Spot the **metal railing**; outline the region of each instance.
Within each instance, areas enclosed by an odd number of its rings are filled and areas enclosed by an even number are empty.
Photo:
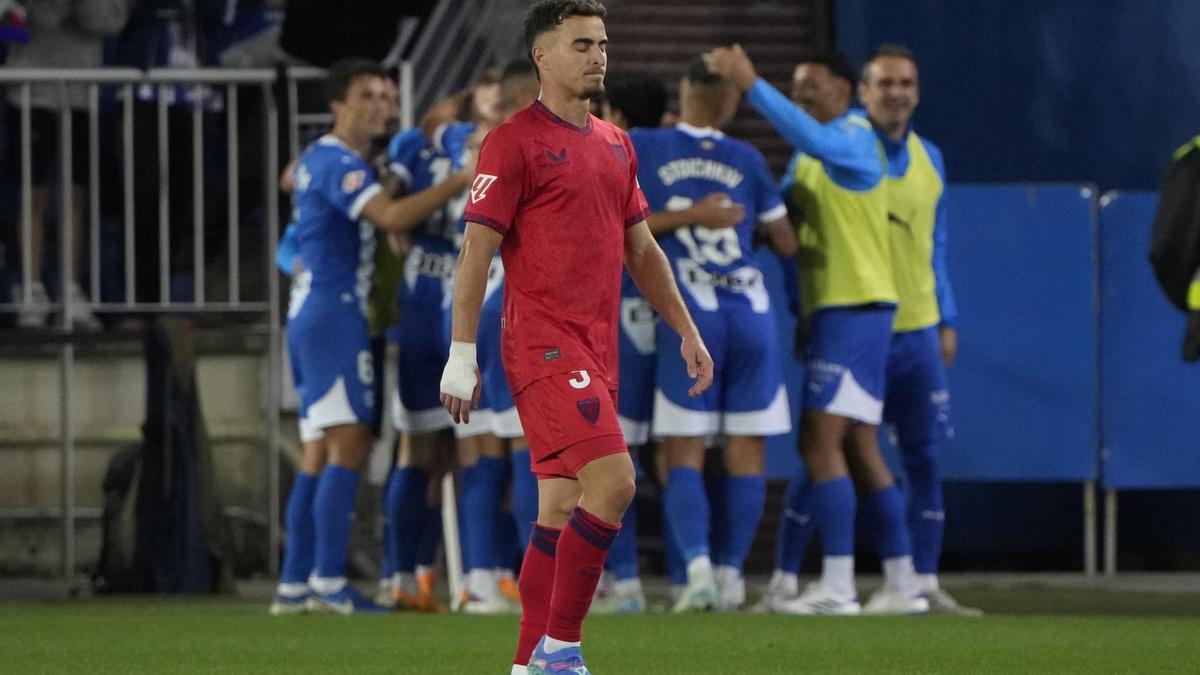
[[[276,70],[196,69],[5,69],[0,69],[0,83],[16,91],[17,117],[8,135],[20,145],[20,252],[23,295],[18,302],[0,304],[0,314],[30,308],[33,277],[33,178],[32,117],[34,84],[86,89],[87,143],[87,197],[89,310],[99,313],[236,313],[260,316],[267,324],[269,334],[265,388],[268,425],[268,500],[265,519],[269,525],[271,573],[276,572],[280,537],[279,506],[281,362],[280,284],[272,259],[279,236],[279,113],[273,89],[280,75]],[[60,393],[60,468],[62,543],[61,573],[67,577],[75,572],[75,516],[84,512],[75,504],[75,445],[73,389],[76,356],[70,287],[73,281],[73,174],[75,164],[71,108],[64,106],[55,111],[58,124],[57,179],[60,209],[58,247],[59,299],[40,308],[58,312]],[[242,93],[257,97],[261,138],[262,168],[262,208],[268,245],[254,272],[265,276],[266,299],[249,301],[243,298],[242,253],[241,165],[251,149],[241,147],[245,136],[239,132]],[[139,226],[136,207],[135,172],[142,158],[135,151],[135,106],[154,93],[157,173],[158,301],[137,299],[149,290],[137,287]],[[170,179],[173,141],[168,122],[169,110],[181,90],[190,116],[192,291],[189,297],[171,297],[172,251],[181,242],[173,241]],[[214,146],[206,141],[205,127],[224,118],[226,244],[222,253],[228,264],[227,291],[221,299],[208,300],[206,233],[216,219],[206,208],[210,189],[204,158]],[[101,192],[119,188],[122,198],[124,291],[118,301],[105,301],[102,295]],[[101,175],[101,99],[114,93],[119,129],[114,140],[120,147],[120,176]],[[29,509],[9,509],[5,516],[18,517]]]

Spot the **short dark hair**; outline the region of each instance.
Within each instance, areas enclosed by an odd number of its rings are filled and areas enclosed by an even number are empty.
[[[833,76],[849,83],[852,88],[857,84],[857,79],[855,69],[849,59],[842,53],[838,51],[813,51],[798,60],[797,64],[813,64],[825,66]]]
[[[553,30],[564,22],[566,18],[573,16],[598,17],[604,19],[607,13],[605,6],[598,0],[541,0],[528,9],[524,18],[524,38],[526,53],[532,60],[531,52],[534,42],[539,35]]]
[[[724,82],[724,78],[720,75],[710,70],[706,62],[703,57],[698,57],[689,62],[684,74],[684,79],[690,83],[695,85],[708,86],[713,86]]]
[[[326,84],[327,102],[345,101],[349,89],[352,83],[356,78],[366,75],[387,79],[388,75],[387,70],[376,62],[366,59],[351,58],[337,61],[330,66]]]
[[[649,73],[639,72],[623,72],[609,75],[606,79],[605,96],[610,106],[623,113],[631,128],[651,128],[658,127],[666,110],[669,97],[667,88],[663,81]]]
[[[514,59],[506,64],[502,69],[499,81],[502,83],[513,78],[520,77],[536,77],[537,73],[536,68],[529,59]]]
[[[880,58],[897,58],[908,60],[914,67],[919,69],[915,55],[912,50],[905,46],[895,43],[883,43],[874,50],[863,66],[861,76],[863,80],[867,80],[867,70],[871,63]]]

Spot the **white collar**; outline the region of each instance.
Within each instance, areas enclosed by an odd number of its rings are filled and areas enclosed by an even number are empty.
[[[683,122],[680,122],[675,125],[677,129],[691,136],[698,138],[709,138],[720,139],[724,137],[723,132],[711,127],[699,128]]]

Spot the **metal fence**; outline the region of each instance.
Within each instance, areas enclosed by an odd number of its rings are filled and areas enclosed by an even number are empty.
[[[279,277],[272,262],[279,233],[279,115],[275,91],[280,75],[276,70],[166,69],[143,71],[132,69],[0,69],[0,83],[16,94],[16,116],[9,127],[9,141],[19,145],[19,240],[23,297],[0,306],[0,314],[30,307],[33,263],[33,170],[32,122],[34,86],[81,87],[86,91],[86,193],[89,233],[86,277],[90,289],[85,303],[93,313],[143,314],[147,313],[236,314],[264,321],[269,333],[265,389],[269,473],[267,515],[272,553],[280,540],[279,514],[281,337]],[[61,571],[65,577],[75,571],[75,439],[71,395],[76,357],[71,316],[74,244],[71,234],[76,160],[71,107],[54,109],[58,130],[56,157],[38,159],[56,163],[60,213],[58,245],[59,298],[41,307],[58,315],[60,380],[60,461],[62,548]],[[267,254],[245,265],[258,279],[244,279],[241,243],[243,232],[243,166],[251,160],[261,163],[261,202],[255,202],[261,213]],[[120,195],[121,265],[122,292],[104,297],[102,276],[115,272],[103,262],[101,238],[102,195]],[[157,163],[157,211],[154,224],[139,221],[135,177],[143,161]],[[190,232],[178,222],[180,213],[172,207],[171,170],[190,162]],[[226,240],[218,253],[227,265],[226,291],[213,298],[206,272],[209,242],[222,236]],[[135,111],[145,116],[152,111],[156,127],[153,157],[135,152]],[[182,245],[192,248],[185,269],[191,276],[191,293],[172,292],[172,276],[180,271],[171,254]],[[142,268],[142,280],[153,276],[155,289],[137,285],[146,235],[157,236],[157,266],[152,275]],[[187,121],[189,157],[178,157],[175,146],[184,140],[173,134],[168,117]],[[224,152],[223,185],[209,185],[212,155]],[[242,290],[250,280],[261,284],[266,296],[248,300]],[[211,213],[209,196],[224,189],[224,213]],[[239,126],[248,104],[258,129],[246,131]],[[120,168],[115,174],[101,171],[102,161]],[[320,71],[299,72],[299,76],[319,77]],[[19,517],[18,509],[0,516]],[[244,146],[247,138],[255,138],[253,147]],[[278,564],[271,553],[272,573]],[[288,112],[293,125],[297,114]]]

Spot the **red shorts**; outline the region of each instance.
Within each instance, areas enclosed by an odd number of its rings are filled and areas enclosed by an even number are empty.
[[[602,378],[593,379],[586,369],[552,375],[534,381],[521,390],[514,398],[531,454],[531,470],[539,478],[575,478],[579,469],[598,458],[628,451],[616,412],[617,390],[608,390]]]

